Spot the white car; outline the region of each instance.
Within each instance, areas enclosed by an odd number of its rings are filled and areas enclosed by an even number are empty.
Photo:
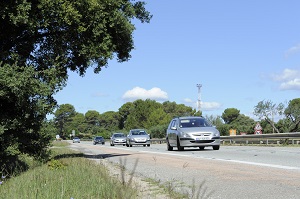
[[[132,147],[132,145],[141,145],[150,147],[150,135],[143,129],[131,129],[129,132],[129,133],[126,140],[126,146],[128,147]]]
[[[112,146],[117,145],[121,145],[125,146],[126,144],[126,138],[125,134],[121,133],[114,133],[111,138],[110,141],[110,145]]]
[[[80,143],[80,138],[76,137],[73,138],[73,143]]]

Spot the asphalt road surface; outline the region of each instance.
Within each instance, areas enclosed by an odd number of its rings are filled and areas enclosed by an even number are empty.
[[[175,147],[173,151],[167,151],[166,144],[153,144],[149,147],[137,146],[130,147],[122,146],[110,146],[108,142],[104,145],[94,145],[90,142],[84,142],[78,143],[72,143],[71,147],[79,150],[96,158],[103,158],[115,163],[122,164],[130,171],[134,170],[136,175],[146,178],[154,179],[162,184],[171,187],[177,191],[188,194],[190,198],[198,198],[194,195],[200,190],[200,198],[245,199],[261,199],[265,198],[269,199],[300,199],[300,147],[270,147],[248,146],[221,146],[220,150],[215,151],[210,147],[200,150],[196,148],[187,148],[183,151],[177,151]],[[192,191],[194,187],[197,191]]]

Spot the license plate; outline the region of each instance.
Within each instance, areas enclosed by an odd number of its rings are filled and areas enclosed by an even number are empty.
[[[195,139],[197,140],[209,140],[211,138],[202,136],[197,138]]]

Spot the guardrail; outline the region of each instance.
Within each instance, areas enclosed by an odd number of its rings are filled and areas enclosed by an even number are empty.
[[[255,144],[300,144],[300,132],[296,132],[294,133],[286,133],[266,134],[256,134],[246,135],[226,136],[221,136],[221,140],[224,145],[227,142],[237,144],[235,143]]]
[[[220,136],[221,142],[223,144],[229,143],[232,144],[268,144],[296,144],[300,144],[300,132],[296,132],[294,133],[286,133],[266,134],[255,134],[245,135],[225,136]],[[155,139],[151,139],[151,143],[157,143],[162,144],[160,143],[165,143],[166,139],[157,139],[153,138]]]

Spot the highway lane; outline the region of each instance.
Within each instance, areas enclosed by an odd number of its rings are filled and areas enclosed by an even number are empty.
[[[125,167],[130,170],[134,169],[135,162],[138,161],[138,165],[135,169],[135,174],[147,178],[151,178],[163,183],[170,185],[178,191],[192,195],[191,187],[195,184],[197,188],[204,183],[204,187],[200,191],[206,195],[210,194],[209,198],[300,198],[300,148],[286,147],[267,147],[245,146],[221,146],[220,151],[215,151],[208,147],[202,151],[193,148],[182,151],[177,151],[175,147],[173,151],[166,151],[166,144],[154,144],[149,147],[136,146],[132,147],[118,146],[100,145],[93,146],[91,142],[83,142],[79,144],[72,144],[73,147],[82,151],[88,154],[93,154],[97,158],[102,157],[116,163],[126,162]]]

